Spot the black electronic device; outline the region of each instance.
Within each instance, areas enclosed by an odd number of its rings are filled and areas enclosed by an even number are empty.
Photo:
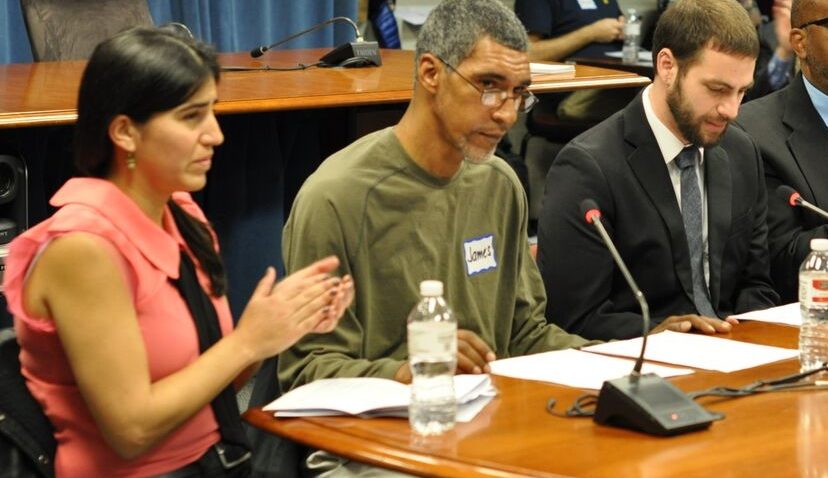
[[[8,243],[20,232],[27,228],[28,215],[27,186],[27,172],[23,161],[19,157],[8,155],[0,154],[0,220],[0,245]]]
[[[321,66],[363,67],[366,66],[380,66],[382,62],[379,52],[378,43],[373,41],[368,42],[364,41],[356,41],[343,44],[328,53],[320,58]]]
[[[599,393],[593,420],[598,424],[625,428],[661,436],[670,436],[708,428],[717,417],[699,405],[679,389],[658,375],[652,374],[632,374],[621,378],[605,381]]]
[[[587,222],[594,225],[637,300],[642,312],[643,331],[641,352],[630,375],[620,378],[604,382],[599,393],[593,419],[597,424],[626,428],[654,435],[667,436],[708,428],[714,420],[718,418],[699,405],[683,392],[667,381],[654,374],[641,374],[650,322],[648,305],[642,292],[637,285],[608,234],[601,221],[601,213],[596,203],[589,198],[581,202],[581,210]]]
[[[382,64],[378,43],[374,41],[364,41],[356,24],[349,18],[339,16],[319,23],[307,29],[287,37],[267,46],[259,46],[250,51],[250,55],[254,58],[260,57],[268,50],[292,40],[321,27],[332,23],[343,22],[350,24],[355,32],[355,41],[340,45],[320,59],[320,66],[327,67],[337,66],[350,67],[378,66]]]
[[[27,174],[25,164],[21,158],[15,156],[0,154],[0,292],[2,292],[2,281],[5,269],[5,261],[8,254],[8,243],[28,227],[28,207]]]

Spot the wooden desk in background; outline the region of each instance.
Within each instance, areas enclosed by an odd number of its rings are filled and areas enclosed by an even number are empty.
[[[603,57],[575,57],[568,59],[577,65],[586,66],[592,66],[624,71],[632,73],[652,79],[654,76],[654,66],[652,61],[640,61],[630,64],[626,64],[619,58],[605,56]]]
[[[276,419],[270,414],[254,408],[245,413],[245,419],[256,426],[316,448],[320,448],[360,461],[426,476],[467,477],[641,477],[654,478],[677,477],[828,477],[828,392],[783,392],[732,399],[707,399],[700,401],[709,409],[726,414],[726,419],[714,423],[710,429],[669,438],[654,437],[626,430],[599,426],[588,418],[561,418],[550,415],[545,409],[548,399],[555,397],[560,412],[584,391],[545,383],[492,376],[500,394],[471,422],[458,424],[453,431],[442,437],[423,439],[412,433],[406,420],[389,418],[373,419],[334,417]],[[729,374],[703,371],[670,380],[686,392],[715,386],[742,386],[759,379],[768,379],[798,372],[799,360],[794,359]],[[729,338],[751,342],[793,348],[797,346],[798,328],[752,322],[744,322],[735,328]]]
[[[383,66],[354,69],[312,67],[305,70],[285,71],[223,71],[218,90],[220,102],[215,106],[218,115],[401,103],[407,103],[412,96],[414,52],[402,50],[382,50]],[[76,118],[76,96],[85,61],[68,61],[21,64],[0,65],[0,128],[72,124]],[[633,73],[577,64],[574,77],[533,85],[532,90],[541,93],[580,89],[633,87],[645,85],[650,81]],[[261,60],[252,60],[247,53],[220,54],[219,59],[222,66],[256,67],[266,65],[275,68],[284,68],[313,63],[328,50],[313,49],[309,50],[283,50],[270,52]]]
[[[216,109],[226,142],[217,149],[206,189],[197,196],[218,232],[228,272],[230,305],[238,317],[266,265],[281,265],[281,228],[298,188],[323,159],[363,135],[398,122],[413,92],[413,51],[382,50],[383,66],[353,69],[315,67],[291,71],[223,71],[219,85]],[[21,154],[29,168],[29,224],[37,223],[52,213],[46,201],[72,173],[71,126],[76,119],[76,97],[85,61],[0,65],[0,153]],[[590,88],[640,86],[650,80],[625,72],[578,66],[574,77],[533,86],[534,91],[543,92]],[[288,68],[317,62],[327,49],[270,51],[256,61],[246,53],[219,54],[219,62],[224,66]]]

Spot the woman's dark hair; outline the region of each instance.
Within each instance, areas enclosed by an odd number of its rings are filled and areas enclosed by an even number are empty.
[[[168,30],[153,28],[136,28],[121,33],[103,42],[96,47],[82,76],[78,100],[78,119],[75,128],[75,165],[82,175],[107,179],[112,171],[115,149],[108,135],[109,125],[116,116],[125,115],[138,124],[144,123],[154,115],[172,109],[186,101],[210,79],[218,81],[220,69],[214,52],[210,47]],[[224,267],[207,226],[187,213],[171,200],[169,205],[178,227],[186,243],[210,277],[212,294],[222,296],[226,290]]]

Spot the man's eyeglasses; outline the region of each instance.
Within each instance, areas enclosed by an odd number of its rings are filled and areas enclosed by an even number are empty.
[[[528,112],[540,100],[529,91],[524,91],[514,96],[510,96],[506,91],[500,89],[492,88],[483,89],[460,73],[456,68],[439,56],[435,55],[441,62],[456,73],[465,81],[479,92],[481,104],[490,108],[500,108],[508,98],[514,100],[514,107],[516,111]]]
[[[820,26],[826,28],[828,28],[828,17],[824,17],[824,18],[819,19],[804,23],[804,24],[798,27],[800,29],[804,29],[809,26],[813,25]]]

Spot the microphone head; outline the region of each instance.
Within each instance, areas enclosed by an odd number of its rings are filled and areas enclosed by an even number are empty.
[[[580,206],[581,212],[585,218],[586,222],[592,224],[596,219],[600,220],[601,216],[601,212],[597,204],[594,200],[588,198],[581,201]]]
[[[778,187],[776,191],[777,191],[778,195],[792,206],[797,206],[801,204],[801,198],[800,194],[791,187],[783,184]]]
[[[262,56],[268,49],[268,47],[264,46],[259,46],[250,51],[250,56],[253,58],[257,58]]]

